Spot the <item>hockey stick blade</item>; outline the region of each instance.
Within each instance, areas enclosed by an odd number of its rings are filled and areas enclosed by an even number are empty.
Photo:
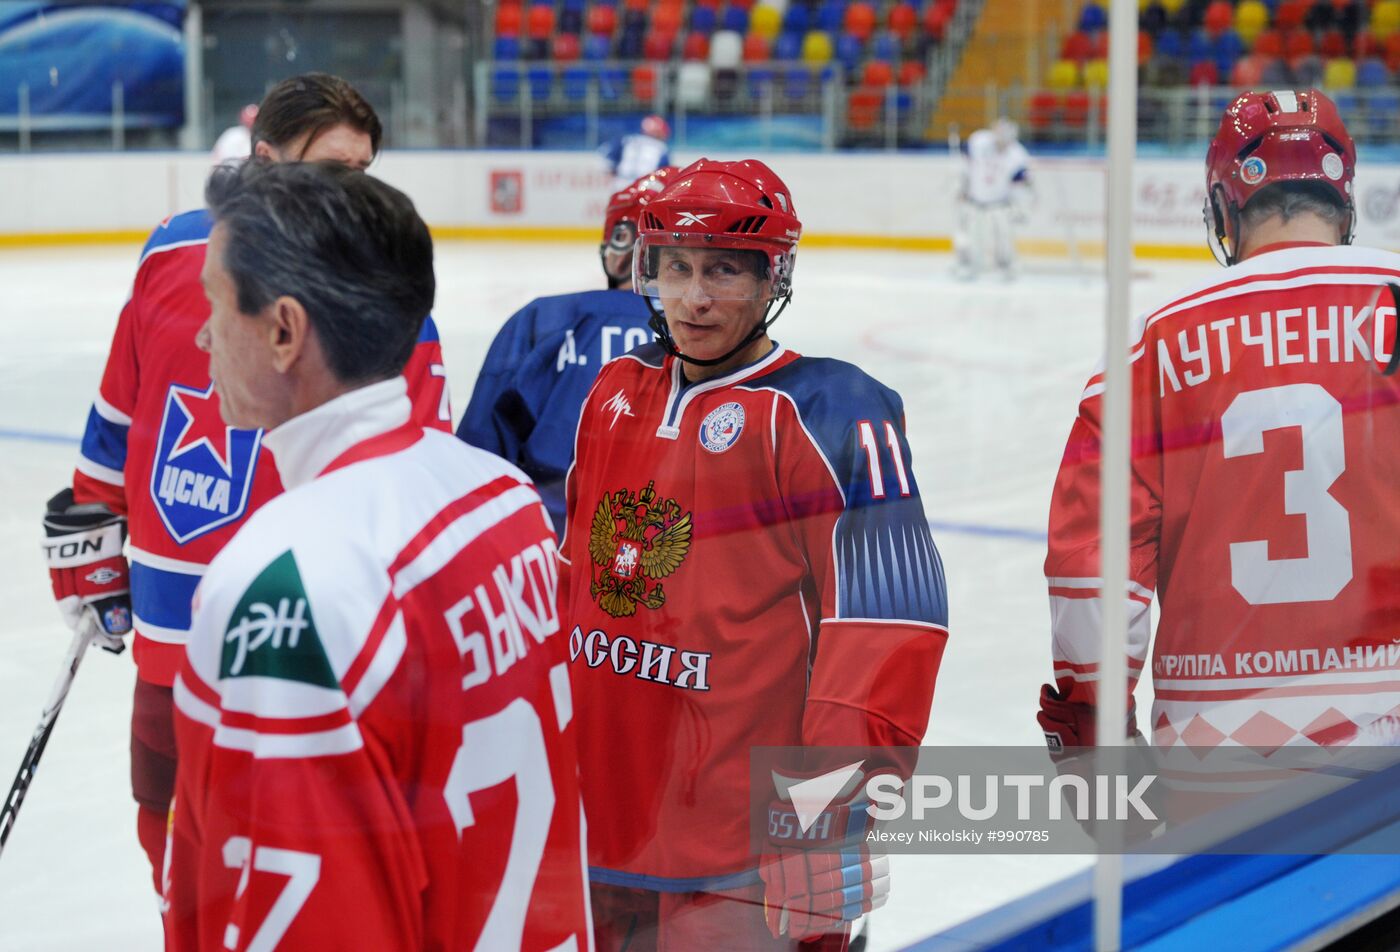
[[[76,633],[69,647],[64,667],[54,684],[48,701],[9,792],[0,811],[0,852],[2,852],[13,828],[17,816],[82,659],[92,639],[92,633]]]

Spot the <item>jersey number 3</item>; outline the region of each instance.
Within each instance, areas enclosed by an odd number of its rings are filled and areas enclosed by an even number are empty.
[[[1300,427],[1303,467],[1284,473],[1285,513],[1306,517],[1307,557],[1270,560],[1267,541],[1258,540],[1230,543],[1232,586],[1252,605],[1328,601],[1335,597],[1353,577],[1349,513],[1328,490],[1346,468],[1342,405],[1322,387],[1315,384],[1294,384],[1240,393],[1221,417],[1224,454],[1227,459],[1264,452],[1263,434],[1272,429]]]

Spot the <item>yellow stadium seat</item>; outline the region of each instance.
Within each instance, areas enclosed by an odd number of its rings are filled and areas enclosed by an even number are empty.
[[[1252,46],[1255,39],[1268,25],[1269,19],[1268,7],[1260,0],[1243,0],[1237,8],[1235,15],[1235,27],[1236,31],[1247,46]]]
[[[1097,59],[1086,62],[1084,69],[1084,86],[1091,88],[1106,88],[1109,74],[1107,60]]]
[[[777,36],[781,26],[781,14],[773,7],[766,4],[761,4],[754,7],[750,16],[750,32],[771,40]]]
[[[1355,86],[1357,69],[1354,61],[1348,58],[1335,58],[1327,61],[1323,81],[1323,88],[1329,91],[1350,89]]]
[[[807,33],[804,38],[802,48],[802,60],[809,65],[818,66],[823,65],[831,61],[833,53],[833,45],[830,35],[824,31],[814,30]]]
[[[1185,4],[1186,0],[1162,0],[1162,4],[1166,11],[1170,15],[1175,15]]]
[[[1383,40],[1400,30],[1400,0],[1380,0],[1371,10],[1371,34],[1377,40]]]
[[[1053,64],[1047,77],[1047,85],[1056,89],[1064,89],[1073,88],[1079,85],[1079,70],[1076,62],[1069,60],[1060,60]]]

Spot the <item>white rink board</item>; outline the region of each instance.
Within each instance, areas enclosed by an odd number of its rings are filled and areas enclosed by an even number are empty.
[[[1101,353],[1102,281],[1058,263],[1031,263],[1018,283],[959,284],[947,277],[948,258],[924,253],[813,248],[800,252],[794,302],[775,327],[776,338],[802,352],[850,359],[901,392],[905,400],[915,471],[948,573],[952,632],[934,704],[929,744],[1041,744],[1034,718],[1038,686],[1050,676],[1047,600],[1041,570],[1048,495],[1082,387]],[[39,557],[39,519],[45,499],[69,480],[76,445],[15,438],[18,431],[76,438],[95,390],[115,320],[132,278],[138,249],[126,246],[54,251],[0,251],[0,281],[7,290],[0,332],[0,594],[6,609],[0,625],[0,782],[9,783],[66,647]],[[83,667],[0,865],[0,952],[139,952],[160,947],[158,919],[144,855],[137,844],[127,778],[127,733],[133,677],[130,659],[92,651]],[[491,336],[508,314],[534,296],[600,286],[595,251],[587,243],[525,244],[444,243],[438,245],[439,323],[458,416]],[[872,949],[895,949],[1087,866],[1081,857],[896,857],[891,904],[873,921]],[[1143,308],[1208,271],[1209,265],[1168,265],[1134,284],[1134,307]]]

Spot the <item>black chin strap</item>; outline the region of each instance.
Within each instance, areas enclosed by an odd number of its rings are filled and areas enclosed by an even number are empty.
[[[666,352],[688,364],[704,367],[710,367],[722,364],[735,356],[765,333],[783,312],[791,299],[791,292],[780,299],[770,299],[766,310],[772,311],[774,302],[780,300],[777,310],[756,324],[747,336],[728,352],[720,357],[709,359],[694,358],[681,352],[676,345],[662,312],[658,310],[652,297],[644,296],[651,315],[649,325]]]
[[[1397,309],[1396,331],[1391,343],[1392,354],[1382,374],[1388,376],[1393,375],[1400,366],[1400,287],[1393,283],[1387,285]]]

